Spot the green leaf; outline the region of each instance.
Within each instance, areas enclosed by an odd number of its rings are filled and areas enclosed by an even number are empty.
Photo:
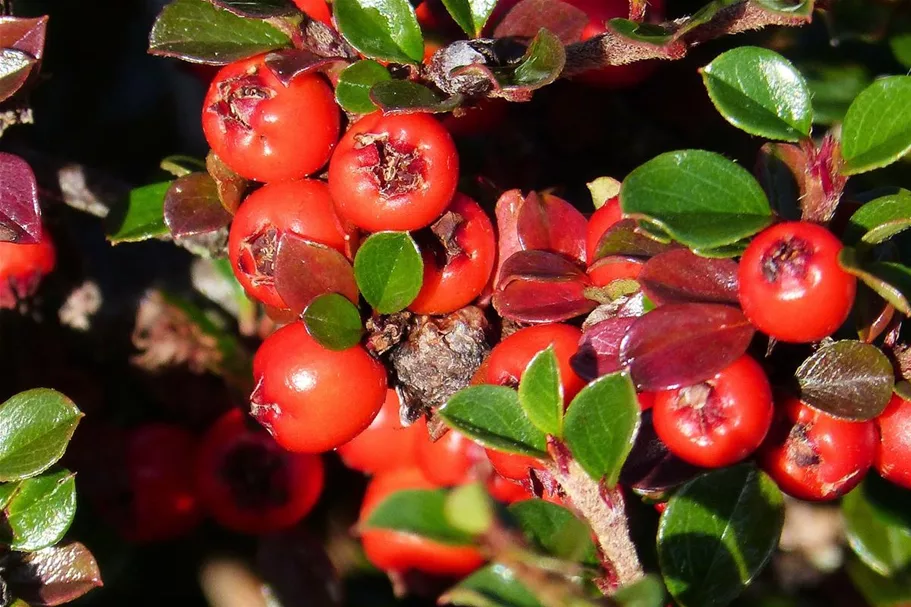
[[[169,231],[164,221],[164,199],[173,181],[168,181],[149,185],[134,189],[130,193],[128,199],[121,209],[115,209],[107,220],[106,232],[108,240],[113,244],[117,244],[125,242],[136,242],[153,238],[160,238],[168,235]]]
[[[174,0],[164,8],[155,21],[149,38],[149,52],[156,55],[174,57],[192,62],[222,65],[261,53],[289,46],[290,38],[265,21],[241,17],[203,0]]]
[[[420,63],[423,58],[423,38],[414,10],[408,0],[337,0],[333,3],[336,22],[340,32],[349,43],[368,58],[407,63]]]
[[[310,334],[318,343],[331,350],[344,350],[358,344],[363,333],[363,327],[359,310],[352,302],[342,295],[335,293],[328,293],[314,298],[304,311],[303,320]]]
[[[447,424],[484,446],[503,451],[541,457],[546,455],[546,436],[531,423],[522,410],[517,392],[509,387],[485,385],[467,387],[454,395],[437,411]]]
[[[539,88],[555,81],[563,69],[565,62],[565,52],[563,44],[557,36],[545,29],[541,29],[528,47],[522,60],[515,69],[507,84],[513,86]]]
[[[381,502],[372,512],[363,524],[363,528],[388,529],[412,534],[450,545],[470,545],[473,541],[473,535],[453,526],[449,523],[445,514],[445,508],[448,492],[444,490],[404,490],[392,494]]]
[[[668,44],[673,41],[675,37],[675,33],[666,29],[660,25],[640,22],[624,18],[614,18],[609,20],[607,24],[609,29],[623,37],[635,42],[652,45],[660,47]]]
[[[906,607],[911,599],[911,574],[906,573],[893,577],[882,576],[866,566],[857,558],[850,558],[846,566],[846,570],[852,581],[871,607]]]
[[[495,521],[494,509],[490,496],[482,484],[476,482],[459,486],[451,490],[445,501],[444,513],[449,524],[465,533],[475,536],[485,533],[490,530]]]
[[[807,16],[811,15],[814,8],[815,0],[755,0],[757,4],[770,11],[785,16]]]
[[[444,99],[440,97],[431,89],[415,82],[400,80],[389,80],[379,82],[371,88],[369,96],[372,102],[384,112],[409,112],[438,113],[449,112],[455,109],[461,101],[462,97],[457,95]]]
[[[906,68],[911,69],[911,34],[899,34],[890,39],[889,44],[895,58]]]
[[[618,196],[621,188],[621,182],[611,177],[604,176],[598,178],[586,184],[591,194],[594,207],[596,210],[601,208],[607,201]]]
[[[844,239],[846,244],[853,245],[861,241],[870,244],[879,244],[902,231],[911,228],[911,192],[904,190],[896,194],[884,196],[868,202],[859,208],[852,216],[845,230]]]
[[[471,37],[478,37],[496,5],[498,0],[443,0],[443,3],[450,14],[459,26]]]
[[[517,502],[511,505],[508,510],[516,519],[526,538],[532,546],[549,555],[562,559],[597,566],[599,562],[596,548],[592,540],[590,528],[567,509],[555,504],[539,499],[530,499]]]
[[[859,94],[849,108],[842,127],[842,153],[845,163],[843,174],[852,175],[883,167],[899,159],[911,150],[911,113],[905,110],[911,106],[911,76],[891,76],[876,81]]]
[[[666,603],[666,591],[662,582],[655,574],[649,574],[638,581],[622,587],[610,597],[621,607],[664,607]]]
[[[354,266],[356,280],[359,288],[364,297],[376,311],[382,314],[389,314],[400,311],[409,305],[417,296],[421,288],[423,277],[423,260],[416,244],[410,235],[404,232],[380,232],[372,235],[363,242],[356,255]]]
[[[764,48],[746,46],[733,49],[720,55],[702,70],[703,80],[713,103],[728,122],[748,133],[776,140],[795,141],[808,137],[812,126],[812,110],[810,93],[801,75],[791,63],[779,54]]]
[[[17,551],[35,551],[57,543],[67,531],[75,515],[76,507],[75,475],[65,469],[54,473],[49,473],[4,486],[10,493],[3,506],[3,515],[6,522],[4,532],[12,535],[5,537],[1,540]]]
[[[543,607],[532,591],[522,584],[511,570],[503,565],[495,564],[483,568],[475,572],[452,588],[439,598],[437,603],[475,607]]]
[[[362,60],[351,65],[341,72],[335,93],[337,102],[347,111],[358,114],[367,114],[377,109],[370,97],[370,89],[379,82],[391,80],[391,76],[386,68],[374,61],[368,60]]]
[[[856,250],[852,247],[844,247],[839,254],[839,263],[844,270],[856,276],[880,296],[895,307],[899,311],[907,316],[911,316],[911,271],[906,267],[899,264],[888,262],[876,262],[865,264],[861,262]]]
[[[296,9],[294,4],[289,0],[208,0],[215,5],[230,11],[242,17],[265,18],[293,14]]]
[[[782,493],[767,475],[747,463],[710,472],[689,482],[672,497],[660,521],[658,533],[658,553],[661,570],[668,590],[683,607],[709,607],[726,605],[739,595],[763,568],[778,545],[784,517],[784,503]]]
[[[562,433],[563,415],[563,391],[560,379],[560,373],[554,349],[550,346],[534,356],[522,376],[518,391],[519,402],[529,420],[543,433],[560,437]]]
[[[58,392],[48,389],[32,389],[15,395],[0,406],[0,482],[22,480],[39,474],[57,462],[62,456],[77,425],[83,414],[71,400]]]
[[[809,63],[798,66],[803,74],[812,98],[814,123],[824,125],[830,125],[843,120],[851,103],[858,94],[869,85],[872,79],[867,69],[860,64],[832,65],[824,63]]]
[[[627,371],[603,376],[591,382],[577,394],[567,410],[564,429],[565,440],[574,457],[586,472],[595,480],[605,479],[609,487],[613,487],[616,483],[623,465],[632,448],[640,424],[640,411],[634,385]]]
[[[881,517],[867,499],[865,488],[866,481],[849,493],[842,501],[842,512],[844,517],[846,534],[851,548],[866,565],[881,575],[891,576],[907,570],[911,564],[911,529],[897,525]]]
[[[648,218],[676,240],[692,248],[708,250],[730,245],[756,233],[772,222],[772,213],[761,186],[747,170],[718,154],[699,150],[685,150],[662,154],[634,170],[624,181],[621,190],[621,204],[624,214]]]

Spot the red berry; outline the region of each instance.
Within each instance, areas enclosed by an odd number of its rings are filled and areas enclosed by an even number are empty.
[[[876,421],[880,431],[881,438],[876,452],[875,463],[876,469],[882,477],[903,487],[911,489],[911,403],[894,394],[889,404]]]
[[[328,4],[323,0],[293,0],[294,4],[303,12],[312,19],[320,21],[329,26],[332,27],[331,15]]]
[[[431,441],[426,428],[426,422],[423,418],[415,424],[419,429],[419,435],[415,442],[415,458],[419,467],[427,480],[441,487],[455,486],[471,482],[475,477],[475,472],[478,462],[483,461],[483,448],[455,430],[450,430],[436,441]]]
[[[645,391],[637,393],[637,399],[640,407],[640,411],[646,411],[650,409],[654,406],[656,400],[657,394],[656,392]]]
[[[625,280],[630,279],[635,280],[639,275],[644,265],[644,260],[629,257],[613,256],[609,256],[597,261],[588,269],[587,273],[594,286],[599,287],[605,287],[617,280]]]
[[[314,453],[331,450],[349,441],[369,426],[384,402],[387,388],[385,368],[359,345],[340,351],[327,350],[312,338],[303,324],[296,322],[280,329],[265,340],[254,357],[253,370],[256,387],[251,397],[252,415],[269,430],[279,444],[290,451]]]
[[[446,214],[433,228],[446,248],[440,251],[441,261],[430,247],[424,247],[422,254],[424,265],[423,283],[419,294],[409,307],[411,311],[420,314],[444,314],[458,310],[473,301],[481,292],[487,284],[494,266],[497,252],[494,228],[489,218],[475,201],[461,194],[456,195]]]
[[[327,162],[340,133],[340,114],[332,89],[320,75],[310,73],[296,76],[285,85],[268,65],[265,59],[278,55],[274,53],[259,55],[229,64],[220,71],[213,81],[204,100],[202,119],[204,134],[211,148],[230,168],[245,178],[266,182],[298,179],[314,173]]]
[[[229,257],[236,277],[248,294],[267,305],[281,309],[288,307],[275,289],[273,273],[276,250],[280,239],[286,233],[333,248],[343,254],[350,250],[352,234],[343,225],[336,213],[326,184],[317,180],[304,179],[265,185],[244,200],[233,219],[229,235]]]
[[[486,454],[492,466],[497,473],[505,478],[515,481],[523,481],[529,479],[529,471],[532,469],[539,470],[543,470],[544,466],[540,460],[526,455],[503,452],[487,448]]]
[[[383,115],[378,112],[364,117],[354,124],[345,134],[332,157],[329,169],[329,185],[340,216],[367,231],[398,230],[415,230],[429,225],[443,213],[455,194],[458,176],[458,156],[450,135],[438,121],[428,114]]]
[[[495,499],[506,504],[510,504],[519,501],[530,499],[534,497],[533,493],[521,484],[508,479],[498,474],[494,473],[488,479],[486,485],[488,493]]]
[[[38,244],[20,244],[9,242],[0,242],[0,308],[14,308],[19,300],[32,295],[37,289],[42,278],[54,269],[56,261],[55,248],[46,230]]]
[[[874,421],[854,422],[835,418],[808,406],[795,397],[789,397],[780,408],[781,420],[774,426],[760,452],[760,466],[771,476],[782,490],[795,497],[807,500],[827,500],[834,499],[854,488],[863,478],[873,463],[879,441]]]
[[[622,219],[622,214],[618,197],[614,197],[607,200],[589,219],[587,227],[586,242],[586,246],[587,260],[589,264],[593,264],[596,257],[598,243],[605,233],[616,223]]]
[[[386,398],[379,413],[364,431],[337,449],[342,460],[348,467],[370,475],[383,473],[399,468],[416,466],[416,442],[423,439],[420,427],[416,424],[406,427],[402,425],[400,414],[400,400],[395,390],[389,389],[386,394]]]
[[[673,454],[690,463],[704,467],[723,467],[737,462],[748,456],[758,448],[767,434],[773,418],[773,403],[770,385],[761,365],[745,354],[712,378],[700,384],[683,388],[658,392],[655,397],[653,420],[656,432]]]
[[[843,245],[832,233],[820,226],[806,222],[789,222],[775,225],[760,233],[750,244],[741,259],[739,267],[739,299],[746,316],[759,330],[780,341],[802,343],[819,341],[835,332],[847,318],[852,308],[856,289],[856,278],[842,269],[837,260]]]
[[[471,546],[455,546],[439,543],[417,535],[385,529],[364,529],[360,535],[367,558],[377,567],[385,571],[401,573],[413,570],[444,576],[465,576],[481,566],[485,561],[476,548]],[[402,468],[374,477],[367,489],[362,503],[359,520],[362,525],[375,508],[386,498],[397,491],[431,489],[437,487],[425,478],[419,469],[411,468]]]
[[[564,403],[568,405],[571,400],[585,385],[585,381],[574,372],[570,364],[570,358],[576,353],[582,333],[578,328],[569,325],[557,323],[523,328],[509,336],[494,347],[487,361],[487,383],[491,384],[517,386],[522,375],[534,356],[553,344],[558,363],[564,395]]]
[[[281,448],[268,434],[257,427],[251,427],[240,410],[232,410],[216,421],[203,438],[196,463],[196,479],[198,494],[215,520],[224,527],[246,534],[262,534],[277,531],[294,525],[310,512],[319,498],[324,482],[324,470],[320,457],[315,455],[290,453]]]

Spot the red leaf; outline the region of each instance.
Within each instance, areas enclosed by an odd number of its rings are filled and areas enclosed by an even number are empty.
[[[31,553],[15,553],[4,576],[13,594],[32,606],[56,606],[75,600],[95,588],[103,585],[97,563],[88,549],[79,542],[47,548]]]
[[[309,303],[317,296],[328,293],[338,293],[346,297],[354,303],[358,303],[358,291],[353,269],[350,263],[341,253],[330,247],[308,241],[293,234],[286,233],[279,239],[274,266],[274,275],[275,288],[288,307],[297,314],[302,313]]]
[[[493,305],[500,315],[513,321],[532,323],[544,323],[568,320],[590,312],[598,305],[583,295],[588,283],[581,279],[564,282],[558,282],[531,279],[533,280],[514,280],[495,294],[493,298]]]
[[[523,0],[510,10],[494,31],[494,38],[501,38],[515,36],[533,38],[542,27],[546,28],[559,38],[564,45],[572,44],[581,40],[583,31],[589,21],[588,15],[580,9],[567,3],[556,0]]]
[[[636,319],[635,317],[619,317],[604,320],[594,325],[585,331],[579,345],[578,351],[571,358],[571,365],[578,375],[588,382],[603,375],[615,372],[622,368],[620,361],[620,346],[624,337]]]
[[[638,494],[661,494],[688,481],[704,472],[705,470],[687,463],[673,455],[656,434],[653,423],[653,411],[649,410],[642,413],[640,427],[633,447],[621,471],[620,481],[623,485],[632,487]]]
[[[662,253],[648,260],[639,275],[638,280],[643,290],[650,299],[657,304],[695,302],[738,303],[738,264],[731,259],[711,259],[698,256],[687,249],[681,248]]]
[[[208,173],[193,173],[177,178],[167,191],[164,202],[164,221],[174,238],[216,231],[228,225],[231,220],[231,214],[226,211],[219,198],[217,185]]]
[[[677,388],[692,385],[708,379],[729,365],[746,352],[755,330],[739,309],[728,305],[700,303],[662,305],[635,321],[621,343],[620,360],[624,366],[629,366],[633,380],[639,389],[651,391]]]
[[[563,256],[555,253],[534,250],[536,251],[520,251],[511,256],[502,264],[499,285],[502,289],[514,280],[529,280],[533,279],[553,282],[558,281],[581,280],[588,281],[586,274],[579,266]]]
[[[499,277],[503,263],[516,253],[522,250],[522,246],[519,240],[517,226],[518,212],[524,201],[520,190],[516,189],[503,193],[497,201],[495,211],[498,235],[498,260],[494,276]],[[500,279],[497,278],[497,285]]]
[[[558,197],[546,194],[538,195],[532,191],[518,210],[517,225],[518,237],[523,249],[549,251],[563,254],[584,264],[586,260],[585,242],[587,227],[587,220],[578,210],[566,201]]]
[[[327,71],[335,67],[347,65],[346,60],[340,57],[331,57],[321,56],[305,49],[295,49],[269,53],[265,59],[265,64],[276,77],[284,86],[288,86],[298,76],[315,71]]]
[[[0,17],[0,48],[10,48],[24,52],[37,60],[41,60],[45,44],[48,16],[35,18]]]
[[[22,159],[14,155],[0,152],[0,241],[17,242],[23,244],[34,244],[40,241],[42,235],[41,218],[35,177],[29,165]]]

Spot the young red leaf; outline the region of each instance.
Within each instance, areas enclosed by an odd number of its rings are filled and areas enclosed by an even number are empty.
[[[619,317],[604,320],[592,326],[584,333],[577,352],[571,359],[571,365],[579,376],[588,381],[600,376],[620,370],[622,366],[620,360],[620,345],[624,337],[636,319],[635,317]]]
[[[501,195],[496,204],[495,212],[498,236],[498,259],[494,274],[498,285],[503,264],[516,253],[523,249],[518,236],[518,213],[524,201],[520,190],[516,189],[505,192]]]
[[[713,259],[697,256],[687,249],[679,248],[658,255],[647,261],[639,276],[638,280],[645,294],[656,304],[695,302],[738,303],[738,264],[731,259]]]
[[[173,237],[180,237],[212,232],[227,226],[231,220],[231,215],[224,208],[219,198],[218,187],[208,173],[192,173],[174,180],[166,195],[164,202],[164,220]]]
[[[567,3],[556,0],[523,0],[514,6],[497,26],[494,32],[494,38],[501,38],[515,36],[532,38],[544,26],[559,38],[564,45],[579,42],[582,38],[582,33],[589,21],[588,15],[580,9]]]
[[[284,233],[279,241],[274,264],[274,277],[276,290],[291,310],[298,314],[302,313],[315,297],[329,293],[339,293],[356,304],[358,300],[358,290],[353,269],[350,263],[341,253],[330,247],[308,241],[290,233]]]
[[[0,152],[0,241],[17,242],[23,244],[34,244],[40,241],[42,233],[41,218],[35,177],[29,165],[22,159],[14,155]]]
[[[583,263],[586,261],[585,243],[587,224],[585,217],[574,207],[566,201],[556,196],[531,192],[518,210],[517,223],[518,238],[525,250],[539,250],[560,253]]]

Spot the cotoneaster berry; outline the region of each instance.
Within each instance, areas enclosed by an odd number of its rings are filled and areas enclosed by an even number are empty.
[[[880,432],[880,440],[876,453],[874,465],[879,474],[884,478],[900,486],[911,489],[911,402],[905,400],[897,395],[893,395],[892,399],[883,413],[877,418],[876,422]]]
[[[46,230],[38,244],[20,244],[9,242],[0,242],[0,308],[14,308],[18,301],[32,295],[37,289],[42,278],[54,269],[56,262],[56,255],[55,248]]]
[[[329,5],[323,0],[293,0],[294,4],[303,12],[312,19],[318,20],[331,27],[332,23]]]
[[[655,397],[653,419],[656,432],[672,453],[692,464],[704,467],[721,467],[735,463],[747,457],[760,446],[768,431],[773,417],[773,404],[771,388],[764,371],[754,359],[745,354],[709,380],[693,386],[658,392]]]
[[[274,282],[274,265],[279,241],[284,234],[291,234],[312,242],[325,245],[345,254],[351,250],[352,230],[347,230],[337,215],[327,185],[317,180],[303,179],[265,185],[246,198],[238,209],[230,228],[228,248],[229,256],[235,275],[247,293],[264,304],[280,309],[288,307],[276,290]]]
[[[491,474],[486,483],[486,487],[489,494],[495,499],[506,504],[510,504],[519,501],[530,499],[534,497],[533,493],[527,489],[524,485],[506,478],[496,473]]]
[[[578,328],[565,324],[557,323],[520,329],[503,340],[493,348],[486,362],[487,370],[487,383],[501,385],[518,386],[521,376],[535,355],[553,345],[558,364],[564,395],[564,405],[568,404],[572,399],[585,385],[585,381],[577,375],[570,365],[570,359],[576,353],[582,333]]]
[[[254,357],[253,370],[256,386],[251,396],[251,415],[267,428],[281,446],[291,451],[315,453],[331,450],[349,441],[370,425],[385,401],[387,386],[386,370],[359,345],[340,351],[328,350],[315,341],[301,322],[295,322],[281,328],[264,341]]]
[[[586,235],[586,245],[587,263],[591,265],[595,262],[598,243],[605,233],[615,224],[622,219],[622,214],[618,197],[614,197],[609,199],[598,209],[592,215],[588,221]]]
[[[779,407],[780,418],[773,427],[760,451],[760,465],[773,479],[783,491],[797,498],[808,500],[831,500],[843,495],[859,484],[873,464],[879,441],[874,421],[855,422],[835,418],[808,406],[795,397],[788,397]]]
[[[435,575],[459,577],[467,575],[481,566],[485,562],[476,547],[446,545],[417,535],[386,529],[372,529],[364,526],[370,515],[381,502],[395,492],[406,490],[435,489],[435,485],[424,477],[420,470],[413,468],[403,468],[374,477],[367,489],[361,507],[359,520],[361,539],[367,558],[378,568],[388,572],[402,573],[410,571],[419,571]]]
[[[415,230],[429,225],[443,213],[455,194],[458,177],[458,157],[453,141],[444,127],[429,114],[382,115],[378,112],[364,117],[350,127],[338,145],[329,166],[329,185],[340,216],[367,231],[398,230]]]
[[[495,471],[500,475],[507,479],[515,481],[525,481],[529,480],[529,473],[531,469],[540,470],[544,469],[543,462],[532,457],[520,454],[508,453],[488,448],[486,454]]]
[[[383,473],[399,468],[416,466],[416,443],[420,440],[426,440],[426,434],[418,423],[407,427],[402,425],[400,414],[400,400],[395,390],[389,389],[379,413],[365,430],[336,450],[347,467],[370,475]]]
[[[770,227],[754,238],[742,256],[739,266],[739,299],[747,318],[761,331],[780,341],[802,343],[819,341],[835,332],[847,318],[853,305],[856,289],[856,278],[841,268],[837,260],[843,245],[833,234],[821,226],[805,222],[787,222]]]
[[[202,439],[196,463],[196,483],[198,494],[212,516],[220,525],[240,533],[261,534],[273,532],[292,526],[309,513],[317,502],[323,487],[324,473],[322,461],[318,455],[291,453],[281,448],[265,431],[249,424],[240,410],[232,410],[215,422]]]
[[[464,435],[454,430],[450,430],[435,442],[430,440],[425,420],[423,418],[415,424],[419,435],[415,441],[415,458],[420,469],[426,478],[437,486],[448,487],[467,483],[473,481],[478,463],[484,460],[483,448]]]
[[[496,258],[497,252],[494,228],[489,218],[474,200],[457,193],[446,213],[433,227],[442,244],[438,252],[429,247],[424,247],[422,253],[424,268],[422,287],[417,297],[409,306],[410,311],[420,314],[445,314],[459,309],[472,302],[481,292],[488,283]]]
[[[204,100],[202,118],[203,130],[210,147],[230,168],[245,178],[265,182],[296,179],[311,175],[326,164],[340,133],[340,111],[335,102],[333,90],[320,74],[307,73],[296,76],[284,84],[267,64],[267,57],[279,57],[278,53],[259,55],[229,64],[216,75]]]

